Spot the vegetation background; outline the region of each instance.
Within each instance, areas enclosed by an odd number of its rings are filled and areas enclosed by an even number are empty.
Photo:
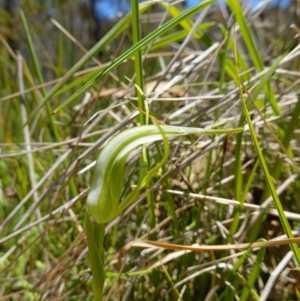
[[[85,202],[99,149],[109,138],[121,129],[141,125],[146,113],[137,101],[134,85],[138,79],[143,92],[138,95],[148,102],[150,119],[166,124],[201,128],[214,127],[244,127],[242,134],[195,137],[191,136],[170,141],[170,159],[160,170],[147,190],[142,191],[137,203],[106,227],[105,250],[106,281],[105,300],[298,300],[300,295],[299,276],[299,251],[297,245],[288,245],[286,238],[299,235],[300,206],[299,155],[299,119],[300,109],[299,86],[299,24],[300,2],[295,0],[287,9],[259,7],[255,10],[242,9],[237,0],[227,0],[228,7],[219,6],[208,0],[187,11],[181,2],[174,5],[165,3],[145,4],[140,11],[142,41],[132,31],[139,26],[130,14],[113,22],[106,22],[97,33],[88,3],[68,0],[53,1],[54,6],[50,11],[46,2],[23,0],[21,4],[22,12],[13,18],[0,8],[0,242],[0,300],[92,300],[93,296],[84,224]],[[154,166],[164,156],[163,144],[157,143],[148,147],[149,166],[139,166],[139,150],[130,156],[126,169],[125,195],[137,181],[140,170]],[[190,251],[189,246],[225,246],[234,244],[238,246],[222,250]],[[148,245],[141,248],[136,241],[140,239],[182,245],[181,251],[170,245]],[[250,248],[239,244],[268,240],[273,246]],[[137,67],[139,56],[142,64]]]

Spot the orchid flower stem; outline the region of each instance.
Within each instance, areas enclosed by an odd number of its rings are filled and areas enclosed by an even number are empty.
[[[90,215],[87,211],[85,217],[85,222],[87,237],[87,242],[89,251],[90,265],[93,277],[94,301],[102,301],[103,297],[103,289],[105,280],[104,259],[104,249],[103,244],[105,232],[105,225],[98,223],[93,224],[90,219]]]

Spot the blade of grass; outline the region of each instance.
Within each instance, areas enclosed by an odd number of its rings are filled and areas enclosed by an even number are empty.
[[[174,5],[170,4],[166,2],[161,2],[160,5],[174,18],[179,17],[182,12],[179,8]],[[194,37],[197,39],[204,39],[206,44],[209,45],[211,44],[211,40],[199,27],[197,31],[195,32]],[[190,19],[186,18],[187,19],[183,19],[179,24],[186,32],[190,32],[193,27],[193,23]],[[211,4],[212,4],[216,1],[214,0],[213,0]]]
[[[236,275],[241,266],[242,267],[250,256],[252,252],[252,248],[248,248],[250,249],[245,250],[241,257],[240,256],[235,264],[234,264],[232,270],[231,268],[231,273],[227,273],[229,274],[225,276],[225,281],[228,281],[231,285],[231,287],[227,286],[226,285],[226,289],[222,292],[217,300],[219,301],[224,300],[230,300],[234,299],[234,293],[232,289],[232,287],[237,288],[239,284],[238,283],[238,279]]]
[[[240,82],[239,88],[242,105],[246,120],[248,124],[253,143],[260,162],[261,164],[267,185],[267,186],[274,201],[275,206],[278,211],[279,217],[284,231],[288,238],[292,238],[294,237],[291,230],[289,223],[284,213],[283,207],[277,194],[274,185],[268,168],[260,147],[252,122],[244,97],[243,90],[243,86]],[[300,266],[300,253],[297,244],[293,243],[290,246],[293,252],[298,266]],[[239,73],[237,56],[235,51],[236,68],[237,74]]]
[[[214,24],[220,27],[223,34],[228,41],[231,49],[233,52],[233,42],[230,36],[230,30],[222,25],[215,22],[211,22],[207,23],[201,23],[198,28],[194,37],[204,44],[206,47],[210,47],[214,42],[203,30],[203,29],[212,27]],[[224,69],[231,77],[235,81],[237,81],[236,76],[234,62],[228,59],[223,60],[222,51],[218,56],[219,61],[225,63]],[[163,3],[162,5],[167,9],[170,15],[174,18],[180,14],[180,10],[176,7],[168,4]],[[191,20],[184,20],[184,22],[179,23],[185,31],[184,38],[191,31],[194,25]],[[247,62],[243,59],[242,55],[238,52],[238,54],[241,66],[240,66],[243,71],[245,71],[249,69]],[[249,75],[245,74],[242,79],[249,79]],[[173,36],[167,37],[170,39],[174,38],[174,37],[177,32]],[[161,45],[162,43],[158,41],[157,43]],[[155,48],[157,46],[155,42],[154,44]]]
[[[44,84],[44,80],[41,69],[35,49],[34,44],[32,40],[31,35],[25,15],[22,10],[20,10],[20,14],[23,25],[25,31],[26,37],[27,42],[31,57],[33,62],[34,68],[35,73],[38,80],[39,84]],[[49,116],[50,126],[50,131],[54,137],[52,138],[54,138],[56,142],[61,142],[61,138],[58,132],[58,130],[54,120],[53,116]],[[73,178],[71,178],[69,184],[70,182],[70,186],[72,193],[73,196],[77,195],[77,189]],[[46,107],[48,115],[50,115],[52,111],[52,110],[51,106],[49,102],[46,102]],[[45,97],[47,93],[45,87],[42,87],[41,91],[43,96]],[[63,163],[66,169],[69,166],[65,160]]]
[[[224,63],[225,69],[229,75],[233,73],[234,74],[235,74],[232,78],[233,80],[237,82],[236,76],[235,71],[236,73],[234,62],[230,59],[229,48],[234,54],[234,41],[231,35],[232,35],[232,25],[228,28],[227,28],[221,24],[218,24],[226,40],[226,46],[224,52],[225,52],[224,57]],[[244,59],[242,54],[237,49],[237,53],[240,64],[239,68],[243,71],[241,72],[246,72],[249,68],[249,66],[246,59]],[[246,74],[242,76],[242,79],[246,81],[250,79],[250,75],[248,73],[244,73]],[[222,59],[223,57],[220,53],[220,61],[222,64]]]
[[[142,54],[141,49],[140,49],[135,52],[134,57],[135,55],[135,82],[139,89],[136,89],[136,92],[138,100],[138,107],[140,111],[144,112],[146,111],[145,107],[145,103],[144,96],[139,90],[144,91],[144,78],[143,71]],[[140,27],[139,8],[139,3],[137,0],[133,0],[131,1],[132,5],[132,21],[133,45],[135,45],[139,43],[141,39]],[[139,120],[141,125],[146,125],[146,116],[143,114],[139,114]],[[145,164],[140,164],[143,165]]]
[[[281,141],[283,146],[287,151],[291,157],[294,157],[290,153],[291,152],[290,143],[299,124],[300,110],[300,95],[298,95],[298,100],[292,112],[292,116],[286,127],[284,131],[284,134]],[[278,179],[281,171],[282,165],[284,163],[284,159],[282,158],[277,158],[276,162],[273,168],[272,169],[272,177],[276,180]],[[268,196],[266,196],[262,198],[263,200]]]
[[[32,151],[30,130],[28,125],[27,125],[23,127],[23,130],[24,140],[26,144],[26,150],[28,151],[27,158],[28,171],[31,188],[34,188],[36,185],[34,160],[33,159],[33,155],[31,151],[31,149]],[[20,93],[24,91],[23,73],[22,66],[23,57],[19,54],[17,55],[18,71],[18,81]],[[23,94],[21,97],[20,95],[20,107],[22,124],[25,124],[27,121],[27,113],[25,104],[26,104],[25,98]],[[35,212],[36,212],[37,217],[39,218],[41,217],[41,213],[40,208],[36,208]],[[36,190],[33,196],[34,202],[37,202],[38,198],[38,193]],[[42,229],[43,230],[42,226],[39,227],[42,233]]]
[[[226,2],[230,8],[236,20],[239,25],[241,33],[250,55],[257,72],[261,72],[263,70],[264,66],[263,62],[259,54],[259,51],[252,34],[250,28],[249,28],[241,6],[238,0],[226,0]],[[268,97],[273,110],[276,115],[280,115],[280,111],[274,92],[269,83],[267,83],[264,87],[265,92]]]
[[[250,191],[251,185],[253,182],[255,173],[257,169],[259,162],[259,160],[256,160],[255,164],[251,171],[247,182],[246,183],[245,187],[243,189],[242,196],[241,194],[241,199],[237,199],[240,201],[240,208],[235,209],[234,213],[233,222],[230,227],[230,232],[232,236],[235,235],[235,234],[238,229],[240,222],[240,215],[242,211],[243,205],[245,203],[248,192]],[[254,236],[255,237],[258,235]]]
[[[236,0],[226,0],[227,5],[229,6],[236,20],[239,25],[241,33],[250,55],[253,61],[255,67],[258,71],[262,71],[264,66],[264,65],[259,54],[257,46],[253,38],[250,28],[249,28],[240,3]]]
[[[265,254],[266,248],[263,248],[259,250],[255,260],[254,265],[251,269],[251,273],[246,282],[244,285],[244,287],[241,294],[240,301],[244,301],[249,300],[249,295],[253,289],[255,282],[260,276],[260,272],[261,270],[262,264]],[[255,300],[258,300],[256,297]]]
[[[291,119],[286,127],[283,132],[282,142],[278,141],[284,149],[286,155],[292,160],[293,156],[292,152],[290,148],[290,142],[299,123],[300,109],[300,97],[298,94],[298,101],[293,111]],[[257,236],[260,229],[260,225],[266,215],[262,214],[258,216],[251,228],[251,230],[249,234],[249,238],[252,239]],[[271,171],[272,177],[275,181],[279,178],[284,160],[283,158],[277,158],[274,166]],[[265,201],[270,194],[269,190],[265,189],[261,198],[261,201]],[[294,169],[294,172],[296,172],[295,164],[292,168]]]
[[[160,38],[156,39],[154,43],[151,46],[151,51],[155,50],[156,49],[171,45],[171,43],[177,42],[183,40],[187,37],[187,35],[188,31],[184,30],[176,30],[176,32],[173,32],[169,34],[165,35]],[[204,29],[208,29],[212,28],[215,24],[214,22],[206,22],[208,23],[203,23],[198,27],[200,28],[204,30]],[[194,38],[196,38],[196,35],[194,35]]]

